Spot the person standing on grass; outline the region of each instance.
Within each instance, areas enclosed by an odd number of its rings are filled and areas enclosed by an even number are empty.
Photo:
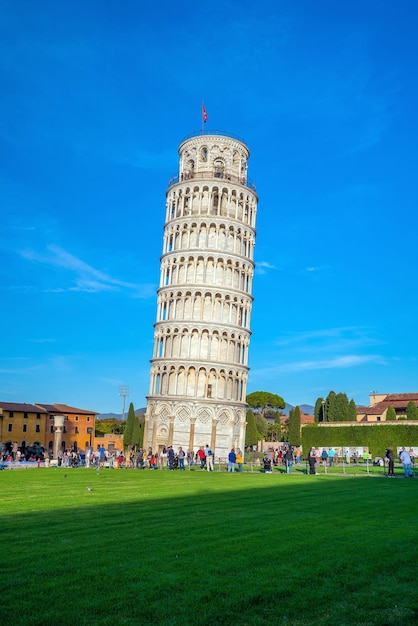
[[[322,465],[323,465],[325,473],[327,472],[327,468],[328,454],[326,450],[324,448],[321,454]]]
[[[404,473],[406,478],[411,477],[413,477],[413,474],[411,464],[411,458],[409,452],[403,447],[401,452],[400,455],[400,459],[403,465]]]
[[[334,448],[330,448],[328,452],[329,466],[330,467],[332,467],[334,459],[335,453],[336,452],[332,449]]]
[[[185,453],[181,446],[179,449],[178,453],[179,469],[181,470],[185,470],[184,461],[185,457]]]
[[[315,448],[312,447],[309,452],[308,457],[309,469],[309,473],[312,475],[316,474],[316,452]]]
[[[200,446],[198,451],[197,454],[198,457],[200,462],[201,469],[203,470],[205,469],[206,459],[205,450],[204,452],[203,446]]]
[[[193,450],[191,450],[189,449],[187,453],[187,459],[189,467],[192,467],[194,464],[195,466],[195,456]]]
[[[242,472],[243,470],[243,459],[241,451],[238,449],[236,453],[236,463],[238,467],[238,472]]]
[[[236,454],[234,448],[232,448],[228,456],[228,472],[235,472]]]
[[[209,445],[210,444],[206,444],[205,451],[206,467],[207,471],[213,471],[214,469],[214,462],[213,464],[214,456],[213,451]]]
[[[388,476],[394,476],[394,457],[393,450],[392,446],[388,446],[385,453],[385,459],[387,460],[388,466]]]
[[[175,457],[174,450],[172,446],[170,446],[169,445],[167,455],[168,453],[168,466],[170,470],[174,470],[174,461]]]
[[[292,473],[293,461],[293,451],[291,446],[289,445],[285,451],[284,456],[285,465],[286,469],[286,473]]]
[[[103,469],[106,458],[106,450],[104,445],[102,444],[99,449],[99,462],[101,469],[102,467]]]

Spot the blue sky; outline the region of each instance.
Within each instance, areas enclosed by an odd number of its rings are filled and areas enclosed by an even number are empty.
[[[418,8],[410,1],[361,0],[339,3],[324,0],[226,1],[221,4],[75,0],[71,2],[0,0],[0,205],[0,401],[62,403],[103,412],[121,412],[120,384],[130,385],[129,401],[142,408],[148,389],[167,183],[178,167],[177,147],[184,136],[200,129],[202,98],[209,117],[205,130],[225,130],[243,137],[251,150],[249,173],[259,195],[249,391],[264,390],[282,395],[290,404],[311,403],[331,390],[345,393],[359,404],[368,404],[368,392],[409,392],[418,390],[417,287],[417,28]]]

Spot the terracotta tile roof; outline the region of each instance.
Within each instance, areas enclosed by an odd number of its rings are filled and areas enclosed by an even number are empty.
[[[95,415],[99,412],[73,407],[65,404],[55,404],[53,405],[49,404],[39,403],[39,406],[42,406],[48,413],[65,414],[74,414]]]
[[[388,407],[390,403],[386,403],[385,401],[382,401],[371,407],[367,407],[363,406],[361,407],[357,407],[357,414],[372,415],[379,415],[383,413]]]
[[[301,415],[301,424],[312,423],[316,422],[315,421],[315,419],[314,415]]]
[[[301,414],[300,419],[301,417],[301,424],[314,423],[316,418],[312,415],[307,415]],[[283,424],[288,424],[289,420],[289,416],[281,416],[279,421]]]
[[[0,402],[0,408],[7,411],[25,412],[38,413],[45,413],[46,411],[35,405],[24,403],[4,402]]]
[[[388,394],[385,399],[384,401],[389,403],[393,406],[392,402],[402,402],[406,404],[410,401],[412,400],[413,401],[418,402],[418,392],[413,393],[389,394]]]

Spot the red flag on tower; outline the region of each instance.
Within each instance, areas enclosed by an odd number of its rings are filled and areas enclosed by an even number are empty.
[[[203,123],[206,123],[208,116],[203,102],[202,105],[202,117]]]

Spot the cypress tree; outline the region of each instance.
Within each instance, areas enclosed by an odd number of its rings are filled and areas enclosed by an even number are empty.
[[[299,405],[290,411],[289,416],[289,441],[292,445],[299,446],[301,442],[301,417]]]
[[[127,420],[125,425],[124,434],[124,445],[125,447],[129,446],[133,444],[132,438],[134,427],[134,423],[136,418],[133,403],[130,403]]]
[[[326,421],[338,421],[338,417],[336,411],[336,393],[331,390],[326,399],[325,407],[325,411]]]
[[[395,421],[396,419],[396,414],[395,410],[393,406],[389,406],[387,410],[386,417],[386,421]]]
[[[144,415],[135,415],[131,441],[132,445],[137,448],[141,448],[143,444],[144,422]]]
[[[344,393],[339,393],[336,395],[335,406],[335,413],[337,421],[348,421],[348,411],[349,403],[347,395]]]
[[[247,424],[246,429],[245,446],[253,446],[257,444],[258,438],[255,417],[253,412],[250,408],[247,412],[246,417]]]
[[[351,422],[357,421],[357,408],[355,403],[353,399],[351,399],[349,403],[348,410],[348,421],[353,421]]]
[[[418,420],[418,409],[415,403],[412,400],[408,402],[406,409],[406,416],[407,420]]]
[[[316,399],[314,410],[314,415],[315,423],[321,422],[324,421],[323,408],[322,401],[323,403],[323,399],[324,398],[320,397]]]

